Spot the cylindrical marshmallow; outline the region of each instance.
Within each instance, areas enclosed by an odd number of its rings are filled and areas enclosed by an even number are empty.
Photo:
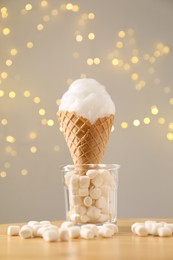
[[[92,198],[90,196],[86,196],[83,201],[83,202],[86,207],[90,207],[92,204]]]
[[[117,234],[118,232],[118,226],[116,224],[110,223],[104,223],[103,226],[104,227],[112,229],[113,233],[113,234]]]
[[[104,226],[100,228],[99,231],[99,235],[105,238],[109,238],[113,236],[114,232],[113,229],[111,229],[107,227],[104,227]]]
[[[89,194],[90,192],[90,197],[93,199],[99,199],[101,195],[101,189],[99,188],[91,188]]]
[[[91,180],[91,183],[96,187],[100,187],[103,183],[103,179],[101,175],[99,174]]]
[[[20,229],[19,236],[22,238],[26,238],[24,239],[31,238],[33,237],[33,231],[31,227],[27,225],[26,225],[22,226],[22,228]]]
[[[67,228],[66,229],[64,228],[65,229],[60,228],[59,233],[59,237],[60,241],[68,241],[70,237],[69,236],[69,232]]]
[[[75,238],[75,239],[80,237],[80,227],[78,226],[73,226],[68,228],[70,238],[73,238],[71,239]]]
[[[43,234],[43,239],[46,241],[50,242],[54,242],[58,240],[58,231],[57,231],[54,229],[49,229],[51,230],[46,230]]]
[[[61,229],[64,229],[75,225],[74,224],[72,221],[64,221],[61,225]]]
[[[166,226],[158,228],[158,235],[161,237],[168,237],[172,236],[172,229],[169,227]]]
[[[15,225],[13,226],[8,226],[7,233],[9,236],[18,236],[20,231],[20,226]]]
[[[90,178],[87,176],[80,176],[79,180],[79,184],[80,188],[88,188],[90,184]]]
[[[85,228],[81,228],[80,233],[81,237],[85,239],[93,239],[95,235],[93,229]]]
[[[148,232],[145,226],[146,225],[141,224],[143,225],[139,224],[137,226],[136,224],[135,230],[135,234],[139,236],[148,236]]]
[[[92,179],[98,175],[98,171],[93,169],[91,169],[87,171],[86,174],[90,179]]]
[[[100,209],[99,209],[94,206],[90,206],[92,207],[88,208],[87,215],[90,219],[95,220],[97,220],[99,218],[100,214]]]

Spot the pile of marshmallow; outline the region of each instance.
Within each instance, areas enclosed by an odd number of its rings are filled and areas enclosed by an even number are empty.
[[[60,227],[54,225],[49,221],[29,221],[27,224],[22,226],[22,227],[15,225],[8,226],[7,233],[10,236],[19,236],[24,239],[26,239],[40,237],[49,242],[64,241],[68,241],[71,239],[76,239],[80,238],[87,239],[93,239],[97,237],[110,238],[114,235],[118,233],[118,226],[112,223],[106,223],[100,226],[98,226],[94,224],[85,224],[81,226],[75,226],[73,222],[67,221],[63,222]]]
[[[131,229],[131,231],[135,234],[139,236],[146,236],[150,235],[164,237],[169,237],[173,235],[173,224],[164,222],[151,221],[149,220],[142,223],[136,223],[132,224]]]
[[[65,174],[65,186],[68,190],[68,194],[69,198],[66,200],[69,201],[69,210],[67,213],[67,219],[75,223],[102,223],[108,221],[112,221],[112,219],[116,220],[116,205],[115,200],[116,196],[114,192],[117,186],[117,182],[115,178],[110,171],[101,169],[96,170],[94,169],[89,169],[85,175],[78,175],[75,171],[71,171]]]

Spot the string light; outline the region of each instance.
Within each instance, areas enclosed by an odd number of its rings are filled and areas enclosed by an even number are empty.
[[[94,40],[95,38],[95,34],[93,33],[89,33],[88,36],[89,41],[90,40]]]
[[[16,141],[14,137],[12,136],[6,136],[6,141],[10,143],[14,143]]]
[[[33,153],[33,154],[37,152],[37,147],[36,146],[32,146],[30,149],[31,153]]]
[[[22,169],[21,171],[21,175],[24,176],[28,175],[28,170],[26,169]]]
[[[148,123],[149,125],[151,121],[149,117],[145,117],[143,120],[144,124],[148,125]]]
[[[126,122],[122,122],[121,125],[122,128],[124,129],[128,128],[128,123]]]
[[[30,4],[26,4],[25,7],[26,10],[28,11],[32,10],[32,5]]]
[[[7,36],[8,35],[10,34],[10,30],[7,26],[6,28],[3,28],[2,31],[3,35]]]
[[[173,133],[167,133],[167,136],[166,136],[169,141],[173,141]]]
[[[89,20],[91,20],[95,19],[95,14],[91,12],[92,13],[89,13],[87,17],[88,17]]]
[[[33,42],[29,41],[31,42],[27,42],[27,48],[31,49],[32,47],[33,49]]]
[[[88,58],[87,60],[87,64],[90,66],[93,65],[94,62],[92,58]]]
[[[10,91],[9,94],[9,98],[13,99],[14,98],[16,97],[16,93],[14,91]]]
[[[139,126],[140,125],[140,121],[137,119],[133,121],[133,125],[135,126]]]

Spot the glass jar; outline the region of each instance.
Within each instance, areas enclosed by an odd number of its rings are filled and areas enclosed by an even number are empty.
[[[120,166],[116,164],[85,164],[81,165],[67,165],[62,168],[63,181],[65,197],[66,220],[71,221],[79,225],[89,223],[98,224],[102,224],[106,222],[117,223],[117,202],[118,180],[118,171]]]

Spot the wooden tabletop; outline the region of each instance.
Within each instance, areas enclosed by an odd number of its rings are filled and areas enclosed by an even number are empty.
[[[145,221],[143,219],[130,219],[126,220],[118,220],[119,233],[113,237],[108,239],[99,237],[92,240],[78,239],[74,239],[67,242],[45,242],[42,238],[22,239],[19,237],[13,237],[7,236],[7,230],[8,224],[0,225],[0,260],[8,259],[25,260],[23,259],[36,260],[53,259],[64,260],[98,260],[114,260],[134,259],[142,260],[146,259],[159,260],[173,260],[173,236],[165,238],[149,236],[145,237],[139,237],[133,234],[130,229],[132,223]],[[164,219],[156,221],[163,221],[173,223],[173,219]],[[60,227],[60,220],[53,223]]]

